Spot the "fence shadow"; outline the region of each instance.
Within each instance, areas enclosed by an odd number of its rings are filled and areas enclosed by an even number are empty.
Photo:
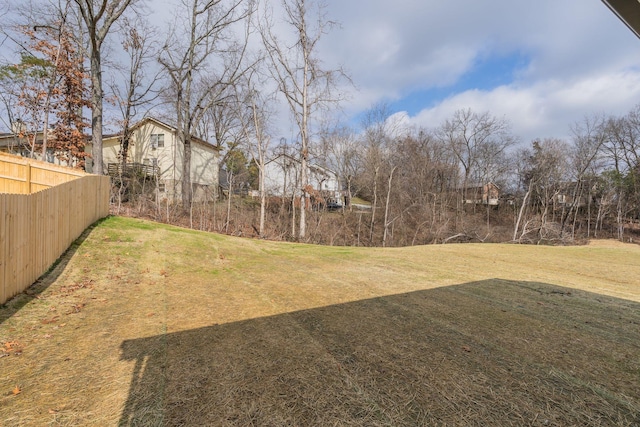
[[[38,298],[40,294],[56,281],[65,270],[69,262],[73,257],[77,250],[88,237],[97,225],[107,218],[103,218],[90,225],[51,266],[48,271],[38,278],[32,285],[22,292],[0,305],[0,324],[10,318],[31,301]]]
[[[640,414],[640,304],[543,283],[505,281],[496,279],[383,297],[127,341],[121,344],[121,359],[135,362],[128,398],[118,425],[255,425],[266,426],[289,425],[322,426],[327,425],[392,426],[450,425],[638,425]]]

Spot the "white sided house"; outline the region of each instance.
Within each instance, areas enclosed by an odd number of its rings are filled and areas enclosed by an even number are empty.
[[[127,157],[127,164],[153,171],[157,176],[157,189],[159,197],[171,200],[180,199],[184,149],[183,144],[178,141],[176,135],[176,128],[157,119],[149,117],[142,120],[131,127],[132,132]],[[211,200],[217,196],[219,159],[219,149],[206,141],[192,136],[191,171],[191,180],[194,200],[203,201]],[[104,170],[117,171],[120,163],[121,135],[116,135],[103,138],[103,154]]]
[[[265,190],[268,196],[288,198],[300,194],[301,162],[290,155],[284,154],[280,154],[265,163]],[[308,169],[309,186],[308,191],[318,202],[333,206],[343,206],[343,195],[338,176],[334,171],[314,164],[309,163],[307,167]]]

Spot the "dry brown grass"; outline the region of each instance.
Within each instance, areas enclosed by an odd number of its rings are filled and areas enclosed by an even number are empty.
[[[97,226],[39,283],[0,311],[0,425],[363,425],[558,425],[640,425],[640,246],[601,243],[577,247],[555,247],[500,245],[455,245],[386,249],[339,248],[248,240],[195,232],[138,220],[112,217]]]

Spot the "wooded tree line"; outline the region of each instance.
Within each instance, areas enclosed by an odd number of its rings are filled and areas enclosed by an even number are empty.
[[[307,212],[309,233],[305,241],[326,244],[373,246],[398,246],[450,242],[506,242],[568,244],[591,238],[617,238],[624,241],[638,240],[640,200],[638,152],[640,105],[621,117],[592,116],[571,125],[571,138],[534,140],[529,143],[518,142],[505,119],[467,109],[455,112],[450,118],[429,129],[407,127],[382,104],[369,110],[359,127],[351,128],[344,125],[325,126],[310,147],[309,162],[335,170],[342,182],[346,198],[355,202],[335,211],[315,205]],[[298,238],[295,223],[301,209],[297,198],[267,197],[265,223],[261,233],[258,229],[260,203],[241,192],[241,188],[257,188],[260,182],[254,160],[240,152],[229,158],[227,169],[233,171],[235,178],[229,189],[231,196],[214,206],[199,207],[190,223],[183,218],[185,225],[235,234],[294,240]],[[484,194],[487,183],[495,184],[497,195]]]
[[[614,237],[621,240],[632,239],[638,235],[640,214],[640,165],[638,161],[640,129],[640,105],[622,117],[591,116],[571,125],[571,138],[535,140],[528,144],[520,142],[510,131],[508,122],[487,112],[479,113],[469,109],[457,111],[447,120],[429,129],[404,128],[383,106],[374,107],[365,117],[360,130],[340,128],[326,133],[318,148],[318,159],[326,159],[326,164],[338,172],[346,183],[347,192],[371,202],[372,210],[358,223],[357,242],[369,245],[405,245],[452,241],[510,241],[532,243],[566,243],[589,237]],[[495,184],[500,196],[494,202],[486,192],[488,183]]]
[[[638,147],[640,127],[640,106],[621,117],[591,117],[573,125],[570,140],[544,139],[522,144],[511,131],[507,120],[488,113],[461,109],[446,120],[424,129],[410,128],[383,104],[372,106],[358,125],[334,124],[340,120],[331,115],[343,98],[338,85],[351,83],[343,69],[323,67],[318,48],[323,35],[334,26],[322,4],[311,0],[283,0],[276,5],[256,0],[182,0],[171,12],[171,20],[160,33],[147,19],[150,6],[142,0],[60,0],[56,3],[39,1],[3,2],[6,22],[4,43],[13,45],[17,59],[0,67],[0,92],[4,124],[26,138],[28,155],[57,156],[81,167],[85,160],[85,130],[91,129],[93,172],[102,173],[102,140],[104,125],[121,135],[120,160],[126,164],[131,141],[130,125],[150,112],[175,125],[183,150],[181,204],[160,206],[160,199],[139,198],[137,209],[164,221],[187,219],[190,226],[227,232],[332,244],[390,246],[456,241],[569,242],[578,238],[613,236],[623,240],[635,231],[640,206]],[[221,163],[228,181],[228,198],[203,205],[193,203],[190,178],[192,137],[207,140],[221,148]],[[279,105],[287,109],[294,129],[287,149],[301,165],[297,190],[290,199],[269,197],[264,187],[265,166],[277,148],[276,122]],[[343,184],[346,201],[362,200],[366,207],[346,206],[343,210],[328,212],[313,205],[307,165],[316,164],[335,171]],[[258,199],[234,197],[234,189],[250,186],[259,193]],[[483,200],[483,188],[491,183],[499,189],[499,201]],[[44,130],[41,143],[36,139],[37,131]]]

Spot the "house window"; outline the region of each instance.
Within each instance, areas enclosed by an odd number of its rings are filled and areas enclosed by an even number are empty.
[[[155,149],[164,147],[164,134],[151,134],[150,137],[151,146],[152,150],[156,150]]]
[[[161,192],[165,192],[165,183],[158,183],[158,191]]]

